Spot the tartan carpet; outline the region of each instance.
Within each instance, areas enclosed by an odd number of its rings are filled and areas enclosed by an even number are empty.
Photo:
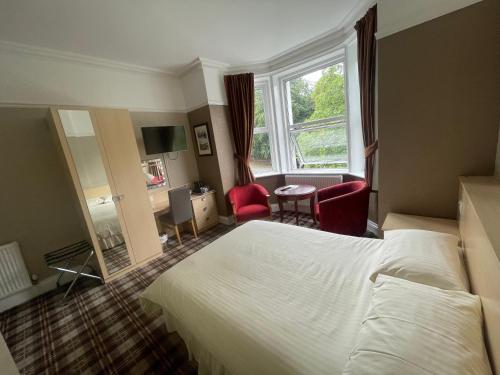
[[[148,316],[142,311],[138,298],[141,292],[166,270],[234,228],[220,224],[200,234],[197,239],[188,233],[183,234],[183,245],[178,245],[176,241],[169,241],[167,248],[162,256],[114,281],[101,285],[91,280],[81,280],[63,302],[64,286],[0,314],[0,328],[20,372],[27,375],[50,374],[195,374],[197,369],[195,361],[189,361],[186,348],[181,338],[175,333],[167,333],[161,315]],[[300,226],[315,227],[311,218],[304,214],[299,214]],[[295,224],[295,217],[290,213],[285,213],[284,223]],[[273,213],[273,220],[279,221],[279,214]]]

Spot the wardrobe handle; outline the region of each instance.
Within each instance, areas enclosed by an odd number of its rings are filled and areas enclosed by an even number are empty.
[[[116,195],[112,196],[113,203],[114,201],[115,203],[120,201],[124,199],[125,198],[123,194],[118,194],[120,195]]]

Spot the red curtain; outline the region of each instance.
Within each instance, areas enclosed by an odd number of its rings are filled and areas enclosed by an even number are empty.
[[[358,69],[360,86],[361,108],[362,128],[363,138],[365,149],[365,176],[368,185],[372,188],[375,153],[378,147],[378,142],[375,138],[375,76],[376,54],[376,44],[375,33],[377,29],[377,7],[376,5],[369,9],[366,15],[356,23],[355,28],[357,32]]]
[[[228,101],[229,113],[231,119],[235,149],[235,157],[237,161],[238,181],[239,185],[244,185],[256,181],[249,165],[251,156],[254,122],[254,73],[244,73],[246,74],[228,75],[224,77],[225,87]]]

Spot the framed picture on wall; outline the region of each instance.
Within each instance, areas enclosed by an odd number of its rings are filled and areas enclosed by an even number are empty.
[[[208,127],[208,123],[204,123],[199,125],[194,126],[194,130],[198,151],[199,156],[204,156],[213,155]]]

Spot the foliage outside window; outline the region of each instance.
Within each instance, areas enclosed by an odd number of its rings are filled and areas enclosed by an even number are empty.
[[[286,81],[285,85],[287,101],[286,106],[288,122],[288,130],[291,143],[291,150],[293,154],[293,167],[299,169],[313,168],[318,169],[348,169],[348,147],[346,115],[344,63],[337,63]]]
[[[274,171],[273,170],[269,131],[269,124],[267,124],[267,118],[265,108],[265,96],[266,94],[263,87],[257,87],[255,90],[254,131],[251,158],[250,165],[253,173],[257,175]]]

